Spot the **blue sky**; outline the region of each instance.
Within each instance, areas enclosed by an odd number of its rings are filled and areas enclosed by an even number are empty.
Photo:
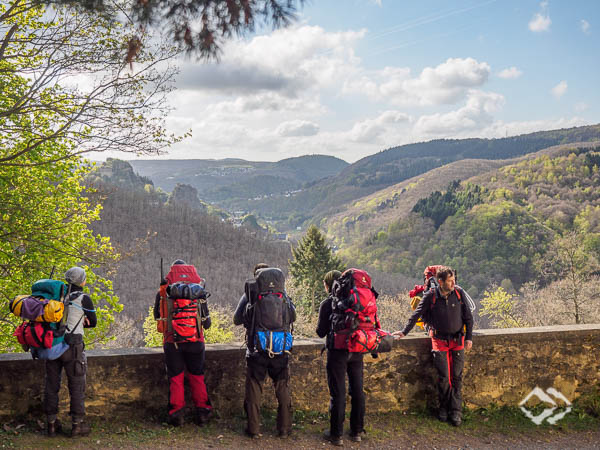
[[[214,158],[237,157],[252,160],[273,160],[314,153],[335,155],[351,162],[389,147],[437,138],[496,137],[600,122],[599,55],[600,45],[600,1],[451,0],[308,0],[291,27],[274,31],[263,29],[254,35],[227,43],[219,65],[183,61],[172,103],[175,109],[167,121],[170,129],[177,133],[192,128],[192,137],[172,148],[168,158]]]

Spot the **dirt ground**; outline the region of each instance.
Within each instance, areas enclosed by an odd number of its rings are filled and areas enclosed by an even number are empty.
[[[90,420],[93,430],[91,435],[84,438],[72,439],[67,436],[69,425],[65,426],[65,434],[50,439],[43,434],[43,422],[4,423],[0,431],[0,448],[56,448],[191,449],[321,449],[334,448],[331,444],[323,440],[322,433],[328,426],[327,416],[322,414],[307,415],[296,421],[292,435],[286,439],[278,438],[274,431],[274,418],[272,414],[263,417],[263,434],[256,440],[243,435],[244,421],[242,417],[227,420],[215,419],[207,426],[201,428],[191,423],[179,428],[174,428],[155,420],[143,421],[130,421],[126,418],[106,420]],[[546,426],[538,427],[515,415],[504,418],[499,414],[491,417],[475,414],[466,419],[462,427],[456,428],[426,416],[412,415],[391,414],[367,415],[367,435],[361,443],[353,443],[344,435],[344,447],[350,449],[521,449],[585,449],[600,448],[600,420],[588,418],[584,421],[574,417],[563,426]]]

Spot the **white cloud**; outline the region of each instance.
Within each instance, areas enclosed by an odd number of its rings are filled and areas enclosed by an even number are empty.
[[[370,2],[375,4],[380,7],[382,7],[382,0],[370,0]]]
[[[354,142],[373,143],[377,141],[379,137],[388,131],[398,127],[398,125],[405,124],[410,121],[410,116],[405,113],[397,111],[386,111],[376,118],[374,119],[369,119],[355,123],[349,134],[350,140]]]
[[[362,93],[377,101],[387,101],[394,105],[409,106],[424,106],[446,104],[451,104],[465,97],[469,90],[483,85],[488,79],[491,70],[489,65],[485,62],[479,62],[472,58],[451,58],[435,67],[427,67],[415,78],[410,78],[410,68],[387,67],[369,77],[365,76],[347,81],[343,89],[344,93]]]
[[[504,97],[496,93],[473,90],[469,93],[467,101],[465,105],[457,110],[446,113],[439,113],[421,116],[415,123],[415,133],[426,136],[446,136],[459,134],[463,132],[480,130],[485,126],[493,123],[493,119],[492,114],[502,108],[504,104]]]
[[[277,127],[276,132],[278,135],[286,137],[303,136],[312,136],[316,135],[319,131],[319,125],[312,122],[301,120],[295,120],[282,123]]]
[[[540,32],[549,31],[552,22],[549,16],[548,9],[548,1],[542,1],[540,4],[541,12],[535,13],[528,25],[530,31],[535,32]]]
[[[518,78],[522,75],[522,71],[513,66],[512,67],[504,69],[500,72],[498,74],[499,77],[505,79],[514,79]]]
[[[580,22],[580,26],[583,33],[588,34],[590,34],[590,23],[584,19],[583,18]]]
[[[182,69],[178,81],[178,87],[191,90],[213,91],[225,94],[251,95],[261,92],[276,92],[289,97],[299,96],[302,91],[336,85],[340,80],[353,72],[360,61],[355,55],[353,45],[364,36],[367,31],[327,32],[319,26],[302,25],[280,29],[268,35],[257,36],[248,41],[229,41],[224,48],[222,61],[218,64],[188,63]]]
[[[556,85],[551,90],[552,95],[557,99],[561,97],[566,93],[568,86],[567,82],[563,80]]]
[[[536,13],[530,21],[528,25],[530,30],[533,32],[538,32],[549,31],[552,21],[548,15],[543,15],[540,13]]]
[[[576,112],[583,112],[589,109],[589,105],[587,103],[583,102],[579,102],[575,104],[574,108]]]

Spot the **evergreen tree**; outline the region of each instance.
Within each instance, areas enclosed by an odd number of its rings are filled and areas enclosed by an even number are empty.
[[[304,307],[310,311],[311,316],[313,315],[319,302],[325,297],[322,281],[325,274],[331,270],[341,270],[342,266],[342,262],[337,256],[333,255],[332,251],[325,241],[325,237],[315,225],[311,225],[304,236],[296,247],[292,249],[293,259],[289,261],[293,286],[299,288],[301,297],[299,301]]]

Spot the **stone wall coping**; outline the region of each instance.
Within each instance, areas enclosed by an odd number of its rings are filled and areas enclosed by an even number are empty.
[[[505,335],[509,336],[524,335],[544,335],[562,332],[574,333],[572,332],[600,331],[600,324],[582,324],[578,325],[562,325],[524,328],[484,329],[475,330],[473,333],[474,338],[489,336],[498,336]],[[143,347],[138,348],[117,348],[94,350],[90,350],[86,351],[87,358],[119,356],[136,356],[159,355],[163,353],[162,347],[149,348]],[[240,353],[245,352],[245,344],[241,342],[227,344],[207,344],[206,349],[207,353],[229,351],[236,353]],[[313,347],[318,350],[324,346],[324,339],[316,338],[312,339],[299,339],[295,341],[294,347],[302,347],[306,349]],[[0,362],[6,361],[31,360],[31,353],[5,353],[0,355]],[[401,345],[401,342],[430,339],[422,333],[413,331],[412,333],[404,338],[400,341],[395,341],[395,346]]]

